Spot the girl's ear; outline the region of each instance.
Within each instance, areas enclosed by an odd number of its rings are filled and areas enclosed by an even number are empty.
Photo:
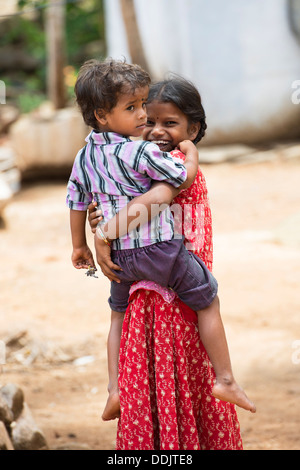
[[[94,110],[94,115],[96,119],[99,123],[100,124],[103,126],[105,126],[107,123],[106,116],[102,113],[100,113],[100,110]]]
[[[192,142],[197,136],[201,128],[201,124],[200,122],[197,122],[190,124],[189,129],[189,137]]]

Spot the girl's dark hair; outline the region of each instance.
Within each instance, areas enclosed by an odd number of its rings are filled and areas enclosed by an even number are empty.
[[[111,111],[116,105],[120,94],[127,93],[134,93],[137,88],[141,88],[149,85],[151,81],[149,74],[142,69],[139,65],[133,64],[129,64],[124,61],[114,60],[109,58],[104,61],[90,60],[84,63],[79,72],[75,86],[76,101],[80,108],[84,120],[86,124],[94,128],[98,128],[98,123],[94,114],[95,111],[101,115]]]
[[[207,126],[205,112],[202,103],[201,97],[195,86],[189,81],[177,75],[171,75],[170,78],[158,82],[151,85],[147,102],[147,104],[155,100],[166,103],[170,102],[173,103],[187,116],[189,124],[197,123],[200,122],[201,126],[197,135],[193,142],[196,144],[204,137]]]

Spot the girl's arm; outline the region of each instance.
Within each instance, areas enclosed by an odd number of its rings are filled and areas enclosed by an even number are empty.
[[[86,217],[86,211],[70,210],[70,224],[73,250],[71,258],[73,266],[78,269],[88,269],[91,265],[91,267],[95,267],[92,253],[87,244],[86,237],[85,229]]]
[[[184,183],[180,186],[179,190],[189,188],[192,184],[197,174],[199,162],[199,156],[198,151],[195,145],[189,140],[184,140],[178,144],[178,148],[179,148],[181,152],[185,154],[185,160],[183,164],[186,168],[187,172],[187,177]]]

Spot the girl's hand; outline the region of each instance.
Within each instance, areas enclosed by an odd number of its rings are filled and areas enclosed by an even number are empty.
[[[183,140],[185,141],[181,141],[178,145],[178,147],[181,152],[185,154],[189,151],[196,149],[196,147],[192,141],[188,140]]]
[[[96,229],[99,222],[103,219],[101,210],[97,210],[97,204],[96,202],[92,202],[88,207],[88,221],[90,225],[91,229],[93,233],[96,233]]]
[[[118,283],[122,282],[112,270],[121,271],[123,270],[120,267],[112,262],[111,257],[111,248],[100,238],[96,234],[95,239],[95,245],[97,261],[100,267],[103,274],[111,281],[115,281]]]
[[[94,267],[95,269],[95,265],[92,253],[88,245],[78,248],[74,248],[72,254],[71,258],[73,266],[77,269],[87,269],[90,267]]]

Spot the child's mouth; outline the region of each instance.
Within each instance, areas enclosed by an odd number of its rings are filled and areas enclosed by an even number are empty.
[[[152,143],[157,144],[161,151],[163,151],[168,152],[172,150],[173,147],[172,146],[171,142],[162,140],[158,140],[156,141],[152,141]]]

